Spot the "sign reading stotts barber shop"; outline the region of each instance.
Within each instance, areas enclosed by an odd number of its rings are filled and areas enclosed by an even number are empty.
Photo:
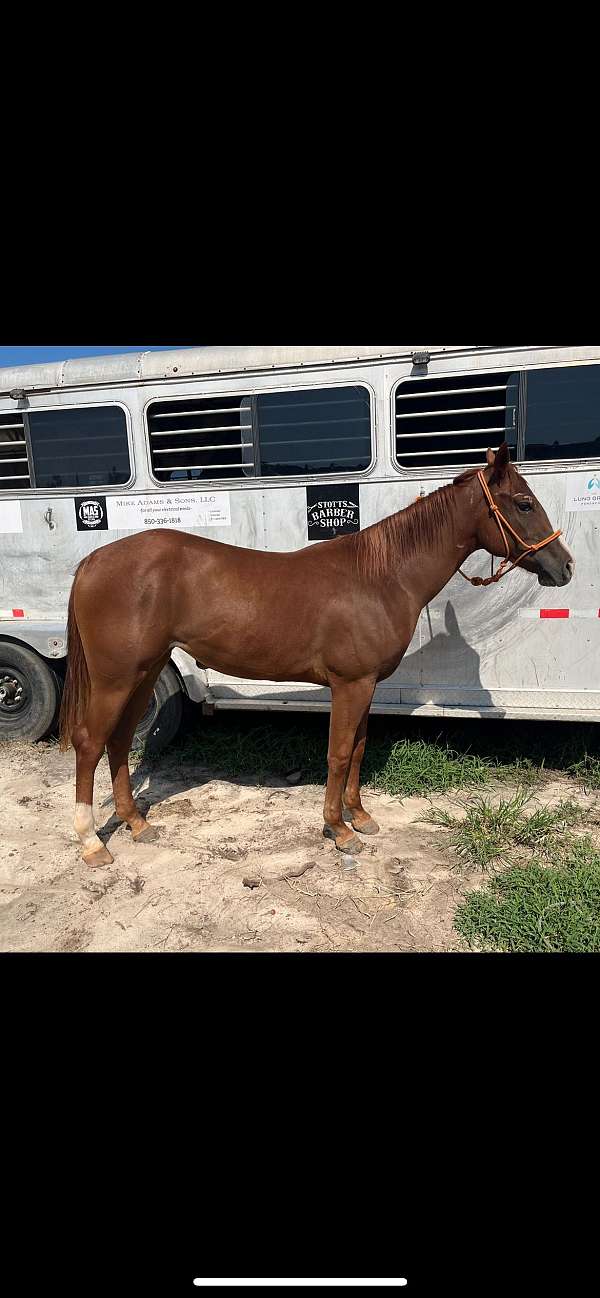
[[[324,540],[343,534],[355,533],[360,529],[359,484],[347,485],[306,486],[307,504],[307,527],[309,540]]]

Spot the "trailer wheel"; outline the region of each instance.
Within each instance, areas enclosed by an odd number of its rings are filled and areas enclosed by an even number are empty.
[[[132,743],[132,748],[138,748],[144,745],[147,752],[158,752],[171,742],[179,728],[183,713],[183,701],[180,683],[176,671],[167,664],[157,679],[150,704],[136,729]]]
[[[0,641],[0,740],[36,741],[44,737],[51,729],[57,714],[60,692],[56,676],[40,657],[28,648],[12,642]]]

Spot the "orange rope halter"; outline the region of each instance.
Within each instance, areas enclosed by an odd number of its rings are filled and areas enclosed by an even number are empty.
[[[529,544],[522,539],[506,519],[495,502],[484,477],[483,471],[479,470],[477,476],[490,507],[490,512],[494,517],[499,527],[505,548],[506,556],[501,563],[495,575],[493,571],[493,555],[492,559],[492,575],[488,578],[470,577],[459,568],[461,575],[474,586],[486,586],[499,581],[501,577],[514,569],[525,557],[540,550],[561,535],[563,529],[558,529],[549,536],[536,543]],[[507,568],[510,558],[510,551],[504,528],[505,526],[519,544],[524,548],[524,552]]]

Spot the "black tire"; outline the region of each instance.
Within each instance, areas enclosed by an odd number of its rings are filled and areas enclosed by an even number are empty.
[[[138,748],[145,744],[145,752],[158,752],[171,742],[177,733],[182,719],[183,711],[183,701],[180,681],[172,666],[166,665],[156,682],[151,703],[137,726],[132,743],[132,748]]]
[[[26,742],[37,741],[49,733],[56,718],[59,703],[60,691],[55,674],[34,651],[16,643],[0,640],[0,741],[11,740]]]

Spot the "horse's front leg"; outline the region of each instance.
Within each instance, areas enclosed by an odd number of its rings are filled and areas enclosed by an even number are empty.
[[[360,852],[363,845],[343,819],[342,800],[343,792],[354,751],[357,732],[363,718],[368,712],[374,690],[375,682],[372,677],[352,682],[331,682],[332,700],[328,755],[328,777],[324,808],[325,834],[334,838],[336,848],[341,851]]]
[[[343,796],[343,806],[351,812],[351,821],[353,829],[364,834],[374,834],[379,832],[379,826],[362,805],[360,793],[360,771],[366,744],[366,736],[370,706],[370,702],[364,712],[356,732],[353,751],[348,772],[345,790]]]

